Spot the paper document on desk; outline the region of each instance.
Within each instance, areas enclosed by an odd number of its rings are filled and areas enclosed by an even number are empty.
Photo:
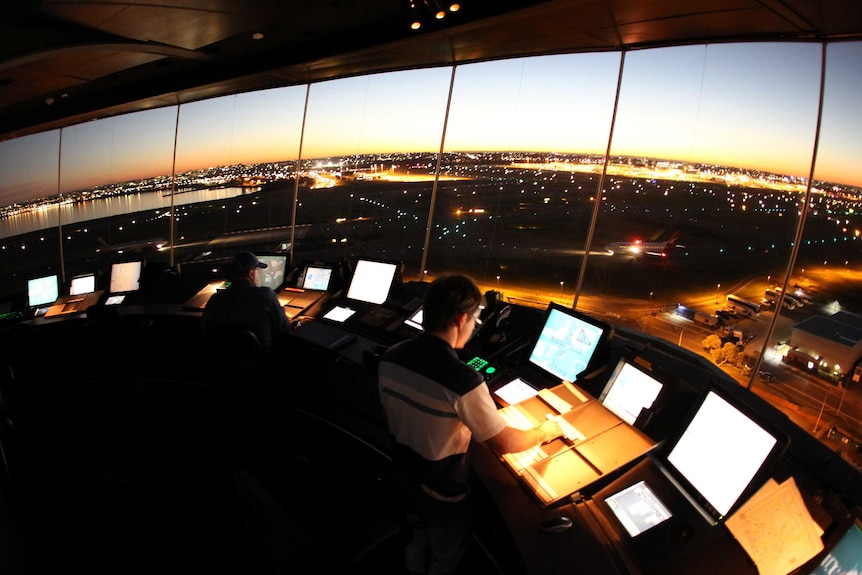
[[[780,484],[771,479],[725,522],[727,527],[748,554],[756,566],[760,575],[785,575],[804,564],[823,549],[822,537],[823,531],[810,515],[794,479],[790,477]]]

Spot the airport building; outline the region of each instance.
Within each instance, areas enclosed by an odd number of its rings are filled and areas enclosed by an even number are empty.
[[[380,393],[393,393],[389,349],[423,334],[423,299],[432,281],[453,271],[471,275],[484,293],[470,339],[454,352],[509,427],[530,431],[552,418],[563,434],[519,453],[502,453],[474,440],[467,452],[474,520],[462,571],[478,575],[835,574],[862,564],[862,478],[858,454],[860,393],[862,186],[856,166],[862,154],[858,86],[862,84],[862,11],[854,0],[714,1],[689,5],[621,0],[494,2],[264,0],[260,2],[43,2],[5,4],[0,45],[0,547],[0,572],[18,575],[84,570],[89,573],[396,573],[404,570],[404,550],[413,535],[398,494],[397,450]],[[274,333],[227,305],[230,326],[212,329],[204,314],[233,295],[249,272],[279,321]],[[705,353],[701,342],[720,328],[732,329],[756,366],[746,373]],[[789,310],[758,304],[773,285],[798,286],[809,296]],[[780,340],[815,363],[796,370],[770,354]]]
[[[791,348],[785,361],[803,364],[804,369],[819,373],[839,384],[848,385],[859,380],[857,370],[862,353],[862,317],[846,312],[839,312],[829,317],[815,316],[794,326],[790,342]]]

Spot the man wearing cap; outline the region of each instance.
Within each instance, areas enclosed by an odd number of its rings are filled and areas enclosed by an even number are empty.
[[[230,283],[228,287],[213,294],[203,310],[201,321],[203,332],[208,333],[218,329],[248,329],[255,333],[263,350],[269,352],[272,346],[273,339],[289,331],[289,323],[275,293],[271,288],[259,285],[259,270],[268,267],[251,252],[238,252],[233,258],[230,265]]]

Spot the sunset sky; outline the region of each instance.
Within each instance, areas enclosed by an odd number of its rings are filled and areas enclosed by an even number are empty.
[[[452,67],[365,76],[243,94],[100,120],[0,143],[0,204],[106,184],[172,173],[174,134],[178,125],[176,173],[213,166],[297,159],[299,153],[307,94],[308,104],[301,154],[303,158],[406,151],[436,152],[441,146]],[[611,149],[613,155],[637,155],[691,162],[703,162],[808,177],[814,151],[820,79],[821,44],[771,43],[680,47],[628,52],[625,56],[619,103]],[[464,65],[456,69],[445,139],[445,150],[520,150],[603,154],[608,145],[621,53],[596,53],[525,58]],[[862,79],[862,43],[834,43],[828,46],[822,127],[815,178],[862,187],[858,158],[862,158],[862,109],[857,102]]]

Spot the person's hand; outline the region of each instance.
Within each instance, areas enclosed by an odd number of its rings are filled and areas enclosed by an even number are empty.
[[[556,419],[549,419],[541,424],[538,429],[541,438],[540,443],[541,444],[549,442],[559,437],[563,436],[563,431]]]

